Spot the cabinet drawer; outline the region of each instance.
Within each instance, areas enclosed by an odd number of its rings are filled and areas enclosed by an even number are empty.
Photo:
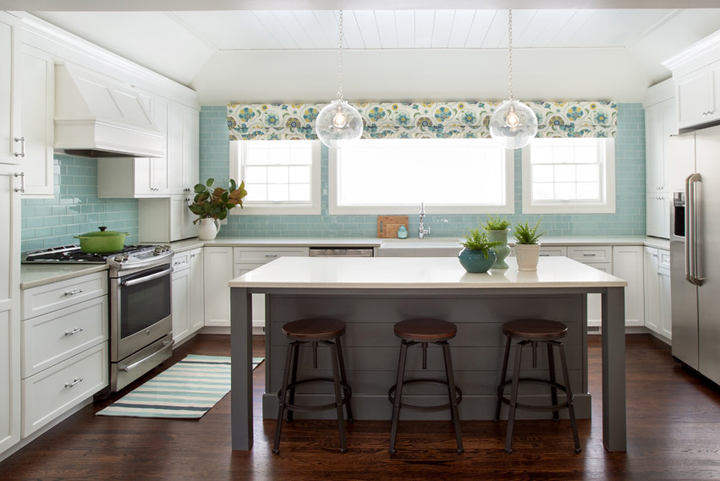
[[[26,437],[87,398],[95,394],[108,385],[108,346],[105,342],[22,381],[22,397],[23,437]]]
[[[106,295],[91,300],[22,322],[23,355],[22,372],[22,379],[26,378],[75,355],[90,347],[108,339],[108,299]]]
[[[568,246],[568,257],[583,263],[608,262],[612,262],[612,250],[611,246]]]
[[[176,253],[173,258],[172,266],[175,272],[179,272],[190,268],[190,251],[180,253]]]
[[[238,277],[252,270],[262,266],[265,263],[234,263],[233,278]]]
[[[549,247],[541,246],[539,254],[541,256],[567,256],[567,248],[562,246],[554,247]]]
[[[22,319],[25,320],[63,308],[68,307],[99,296],[108,295],[108,275],[105,271],[46,285],[27,289],[22,292]]]
[[[670,269],[670,256],[669,252],[670,251],[658,249],[659,259],[659,268]]]
[[[274,248],[258,247],[236,247],[233,249],[234,263],[266,263],[279,257],[285,256],[300,257],[305,257],[309,256],[309,248],[305,247],[278,247]]]

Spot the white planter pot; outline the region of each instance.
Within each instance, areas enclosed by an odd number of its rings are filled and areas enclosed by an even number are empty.
[[[199,220],[198,235],[201,240],[214,240],[216,237],[220,229],[220,223],[218,220],[210,218],[204,218]]]
[[[540,244],[515,244],[515,253],[519,272],[531,272],[536,271],[539,258]]]

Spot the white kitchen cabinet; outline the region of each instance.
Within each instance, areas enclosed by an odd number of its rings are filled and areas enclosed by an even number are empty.
[[[108,342],[108,285],[106,272],[99,272],[27,289],[22,292],[22,436],[26,437],[106,387],[109,381]]]
[[[169,197],[139,200],[139,214],[138,218],[139,230],[139,241],[144,242],[165,243],[189,238],[197,236],[197,226],[192,223],[197,217],[187,208],[191,200],[190,195],[173,195]]]
[[[625,290],[625,312],[626,326],[644,326],[644,273],[643,266],[644,252],[642,246],[614,246],[612,250],[612,274],[626,280],[628,284]]]
[[[173,338],[176,345],[186,340],[204,325],[203,312],[204,302],[202,252],[202,247],[174,255],[173,263],[174,271],[172,275],[172,302]]]
[[[53,144],[54,138],[54,59],[49,54],[29,46],[22,45],[21,64],[22,93],[21,97],[22,135],[24,139],[25,155],[22,159],[22,165],[25,176],[24,198],[53,198],[54,194],[53,172],[54,168]]]
[[[233,247],[205,247],[203,255],[204,289],[205,294],[204,305],[204,318],[205,326],[216,327],[230,327],[230,289],[227,283],[233,279]]]
[[[174,194],[190,194],[194,192],[194,186],[199,182],[199,112],[195,109],[176,102],[170,104],[168,127],[168,156],[170,167],[170,191]]]
[[[5,12],[0,11],[0,164],[11,164],[16,165],[21,163],[24,146],[24,141],[21,130],[21,111],[20,58],[21,28],[17,18]]]
[[[704,67],[677,77],[675,81],[676,87],[676,99],[678,128],[683,129],[713,122],[720,119],[720,61],[715,61]]]
[[[568,246],[568,257],[577,261],[588,265],[596,269],[612,274],[612,248],[609,246]],[[587,321],[589,327],[599,327],[602,323],[602,315],[601,294],[587,294]]]
[[[645,264],[644,268],[645,314],[645,327],[659,335],[661,339],[669,342],[671,338],[671,300],[669,266],[669,250],[645,247],[644,252]]]
[[[670,226],[670,213],[672,193],[648,193],[646,197],[646,235],[651,236],[668,239]]]
[[[20,290],[20,207],[19,178],[15,176],[17,166],[0,165],[0,453],[4,452],[20,440],[21,432],[21,377]],[[4,44],[0,41],[0,50]]]

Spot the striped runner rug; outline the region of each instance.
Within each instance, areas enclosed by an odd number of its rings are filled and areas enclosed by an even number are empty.
[[[157,376],[149,380],[95,415],[162,418],[200,418],[230,391],[231,383],[230,375],[231,369],[230,357],[189,355]],[[253,369],[262,362],[264,358],[253,358]]]

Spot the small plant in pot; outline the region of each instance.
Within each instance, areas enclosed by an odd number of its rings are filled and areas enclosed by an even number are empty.
[[[491,268],[498,269],[505,269],[509,267],[505,260],[506,257],[510,254],[511,250],[507,243],[508,232],[511,224],[506,217],[502,218],[498,216],[490,215],[484,225],[484,227],[488,234],[488,239],[493,242],[500,242],[495,248],[497,259]]]
[[[538,233],[538,229],[541,221],[541,219],[531,228],[527,220],[523,223],[517,223],[514,230],[514,236],[516,240],[515,249],[518,267],[518,270],[528,272],[536,271],[539,258],[539,253],[540,247],[539,238],[545,233]]]
[[[485,273],[492,267],[496,259],[496,251],[493,249],[501,243],[497,241],[489,241],[486,231],[482,231],[478,228],[474,229],[471,228],[465,237],[466,241],[462,243],[464,248],[459,254],[458,259],[467,272],[474,273]]]
[[[227,189],[223,187],[213,187],[215,183],[215,179],[209,178],[205,184],[200,183],[195,185],[194,189],[195,195],[193,201],[188,207],[190,211],[198,216],[194,223],[201,222],[198,231],[201,240],[213,240],[219,231],[220,227],[220,221],[225,219],[231,209],[239,205],[242,209],[242,200],[247,194],[242,180],[239,186],[234,179],[230,179],[229,184]]]

